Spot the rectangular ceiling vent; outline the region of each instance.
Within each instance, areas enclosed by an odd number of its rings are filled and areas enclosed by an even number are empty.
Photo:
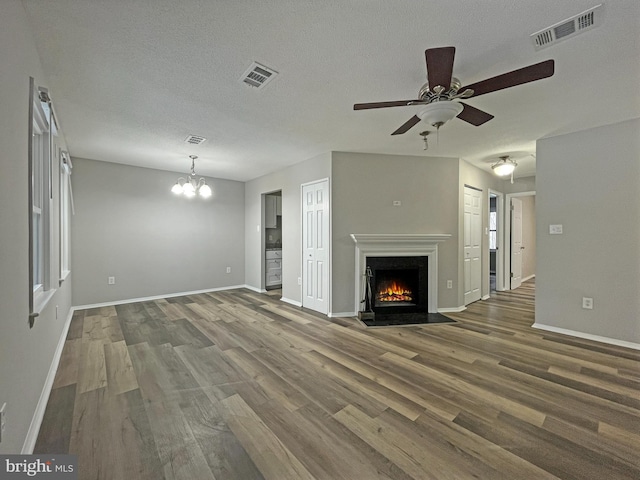
[[[240,79],[240,80],[246,84],[256,88],[262,88],[272,80],[279,73],[274,70],[256,62],[253,63],[245,72]]]
[[[601,25],[603,21],[604,12],[603,5],[600,4],[582,13],[544,29],[531,35],[530,36],[536,51],[540,50],[565,39],[570,38],[583,32]]]
[[[190,135],[185,139],[185,143],[192,145],[198,145],[206,141],[206,138],[201,136],[195,135]]]

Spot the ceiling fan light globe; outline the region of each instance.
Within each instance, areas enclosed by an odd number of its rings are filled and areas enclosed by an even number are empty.
[[[511,163],[501,163],[493,166],[492,167],[497,176],[506,176],[510,175],[514,170],[516,166]]]
[[[433,126],[437,125],[441,126],[461,113],[464,108],[462,104],[456,102],[446,101],[440,101],[431,103],[425,106],[417,115],[420,119]]]

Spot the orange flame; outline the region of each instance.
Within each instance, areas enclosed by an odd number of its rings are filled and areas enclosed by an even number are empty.
[[[395,281],[385,284],[377,294],[377,299],[383,302],[406,301],[412,301],[412,291],[402,284]]]

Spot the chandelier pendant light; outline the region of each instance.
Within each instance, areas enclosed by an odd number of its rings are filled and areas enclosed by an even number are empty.
[[[205,179],[201,176],[199,180],[196,180],[195,165],[195,161],[198,157],[194,155],[190,155],[189,157],[192,161],[191,166],[191,174],[187,177],[180,177],[170,190],[177,195],[183,195],[189,198],[199,195],[204,198],[209,198],[212,194],[212,190],[206,183]]]

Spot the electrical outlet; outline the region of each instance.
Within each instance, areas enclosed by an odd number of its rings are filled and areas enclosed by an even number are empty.
[[[2,442],[2,440],[4,432],[6,425],[6,403],[4,403],[0,409],[0,442]]]
[[[583,297],[582,302],[582,308],[585,309],[593,309],[593,298],[587,297]]]
[[[109,277],[108,278],[108,284],[110,285],[114,285],[115,283],[115,277],[111,276]]]
[[[452,280],[447,280],[447,289],[452,289],[453,285],[452,282]]]
[[[231,273],[231,267],[229,266],[227,267],[226,268],[226,272],[227,274]]]
[[[298,280],[298,285],[302,285],[302,278],[300,277],[298,277],[297,282]]]

